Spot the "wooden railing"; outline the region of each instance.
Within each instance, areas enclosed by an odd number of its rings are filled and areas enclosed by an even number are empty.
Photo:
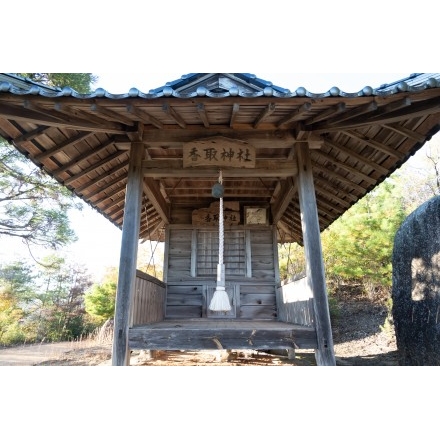
[[[137,270],[136,275],[136,281],[131,310],[130,326],[146,324],[162,321],[165,315],[165,304],[166,284],[154,277]]]
[[[279,314],[279,320],[290,323],[308,326],[314,326],[313,301],[313,295],[307,284],[307,278],[305,277],[294,281],[292,281],[280,286],[277,291],[278,310]]]

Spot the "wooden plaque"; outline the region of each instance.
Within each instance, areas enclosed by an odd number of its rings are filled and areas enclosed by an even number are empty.
[[[183,168],[206,166],[216,166],[220,168],[255,168],[256,159],[255,154],[255,147],[244,141],[218,136],[214,137],[202,139],[186,143],[183,147]]]

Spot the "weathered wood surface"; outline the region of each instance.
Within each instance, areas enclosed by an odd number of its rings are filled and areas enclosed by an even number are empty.
[[[290,349],[294,348],[303,349],[313,349],[317,348],[316,334],[313,328],[272,321],[241,320],[237,319],[227,320],[215,320],[197,319],[195,320],[168,320],[153,324],[132,327],[129,332],[129,340],[130,348],[136,350],[187,350],[218,349]]]
[[[137,256],[141,209],[142,189],[142,162],[145,152],[143,144],[139,143],[132,143],[127,185],[120,258],[118,283],[116,299],[114,323],[114,333],[112,355],[112,366],[129,365],[128,330],[131,310],[130,309],[135,285]]]
[[[161,281],[153,277],[138,270],[136,273],[136,279],[135,288],[131,310],[130,326],[135,325],[146,324],[163,320],[165,316],[165,307],[166,285]]]
[[[277,320],[276,290],[277,271],[274,262],[274,254],[276,235],[271,227],[250,228],[239,226],[225,231],[224,261],[226,269],[226,281],[230,283],[236,295],[233,299],[235,316],[248,319],[264,319]],[[167,289],[166,318],[184,318],[206,317],[208,313],[206,306],[208,293],[215,287],[216,271],[218,260],[218,230],[174,225],[168,228],[167,252],[165,259],[167,266]]]
[[[277,292],[278,302],[279,318],[281,321],[288,322],[300,325],[313,326],[314,322],[313,300],[313,296],[306,278],[305,277],[300,279],[283,285],[279,287]]]
[[[298,189],[305,251],[307,280],[314,299],[313,303],[315,316],[314,323],[317,332],[318,348],[316,352],[317,365],[336,365],[328,304],[328,300],[321,244],[319,224],[309,149],[306,145],[300,145],[297,150],[297,157],[299,166],[298,181]]]
[[[249,143],[238,139],[233,139],[220,136],[216,136],[208,138],[200,139],[183,144],[183,167],[214,166],[224,168],[232,167],[239,168],[254,168],[256,160],[255,147]]]

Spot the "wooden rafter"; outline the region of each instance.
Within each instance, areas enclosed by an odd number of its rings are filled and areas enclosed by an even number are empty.
[[[112,192],[106,194],[93,202],[97,205],[99,205],[105,202],[110,199],[112,199],[112,200],[109,204],[105,205],[105,209],[106,211],[115,205],[123,202],[125,196],[125,184],[121,186],[121,182],[119,182],[119,186],[112,191]],[[124,194],[115,199],[115,196],[120,195],[121,192],[124,192]],[[112,214],[110,211],[109,215],[111,216]]]
[[[145,111],[131,104],[130,104],[126,106],[126,109],[128,113],[132,114],[141,121],[145,123],[149,123],[157,128],[161,129],[164,127],[163,123],[156,118],[149,114]]]
[[[356,152],[351,149],[336,143],[331,140],[327,138],[323,141],[327,146],[341,152],[345,154],[349,157],[356,160],[372,169],[385,174],[389,171],[384,167],[379,164]]]
[[[351,204],[340,198],[338,195],[339,194],[343,193],[346,198],[353,202],[357,202],[357,197],[351,193],[346,191],[340,187],[340,182],[336,181],[337,186],[328,180],[321,177],[314,172],[314,177],[315,185],[321,189],[321,192],[327,191],[329,194],[328,198],[335,198],[336,201],[342,204],[343,203]]]
[[[84,192],[89,188],[100,183],[102,181],[107,178],[111,178],[111,176],[124,169],[128,167],[128,159],[109,170],[105,172],[100,174],[95,178],[80,186],[75,188],[75,193],[80,194]],[[109,182],[109,186],[114,185],[114,183],[111,179]],[[101,186],[100,189],[104,189]]]
[[[336,124],[330,124],[326,121],[318,122],[320,123],[305,124],[308,130],[317,131],[328,131],[337,130],[360,127],[371,124],[375,118],[380,121],[392,120],[393,118],[392,114],[397,111],[411,106],[411,99],[407,97],[400,100],[381,106],[375,111],[371,112],[368,116],[362,115],[350,119]]]
[[[344,102],[340,102],[334,106],[327,109],[309,118],[304,121],[303,122],[305,126],[314,124],[318,122],[340,114],[346,111],[346,106]]]
[[[315,183],[315,187],[316,191],[326,198],[332,202],[335,202],[345,208],[348,208],[352,205],[350,203],[331,193],[325,185],[323,188],[322,184],[323,180],[321,179],[316,179],[316,177],[314,177]],[[328,205],[331,207],[334,205]]]
[[[295,121],[303,117],[303,115],[307,113],[311,110],[312,106],[313,105],[309,102],[305,102],[297,109],[296,110],[280,120],[277,124],[277,127],[281,127],[281,126]]]
[[[326,167],[322,166],[316,162],[315,163],[312,159],[313,169],[325,174],[339,182],[347,188],[351,190],[357,190],[362,196],[366,192],[366,188],[362,187],[362,186],[357,184],[351,180],[346,178],[335,172],[330,170]],[[347,189],[344,190],[347,192]]]
[[[91,111],[102,116],[110,119],[114,121],[119,121],[127,125],[128,126],[132,126],[134,125],[134,121],[123,115],[119,113],[106,108],[95,103],[93,103],[90,107]]]
[[[22,134],[18,136],[13,139],[14,144],[19,144],[22,142],[26,141],[30,141],[37,137],[38,136],[43,134],[51,129],[51,127],[46,126],[42,125],[28,132]]]
[[[95,134],[90,132],[84,133],[81,132],[76,135],[72,137],[67,139],[59,144],[35,156],[35,160],[39,162],[46,158],[54,155],[73,145],[90,137]]]
[[[162,111],[168,115],[170,117],[182,128],[186,128],[186,124],[182,117],[175,111],[173,107],[172,107],[168,104],[163,104],[162,109]]]
[[[330,125],[339,124],[346,121],[356,118],[363,115],[367,115],[377,110],[378,106],[376,102],[372,100],[372,102],[365,104],[361,106],[345,112],[334,117],[330,118],[325,122]]]
[[[412,130],[410,130],[397,124],[384,124],[380,126],[384,127],[382,128],[388,129],[397,133],[405,137],[407,137],[416,141],[422,144],[426,142],[426,137]]]
[[[315,154],[330,162],[336,166],[348,172],[362,180],[366,181],[370,184],[375,184],[376,180],[368,175],[359,171],[358,169],[345,163],[340,161],[329,154],[323,152],[319,150],[315,150]]]
[[[234,124],[239,112],[239,109],[240,107],[238,103],[234,103],[232,107],[232,111],[230,119],[229,127],[232,128],[234,127]]]
[[[81,154],[57,169],[53,174],[54,176],[58,176],[64,172],[86,160],[90,159],[90,158],[95,156],[101,152],[107,149],[109,146],[115,144],[112,137],[105,142],[96,147]]]
[[[391,156],[400,159],[404,159],[405,155],[397,150],[393,149],[393,148],[369,138],[366,136],[356,132],[350,131],[341,131],[341,133],[346,135],[363,143],[370,146],[375,149]]]
[[[143,188],[145,193],[152,204],[158,213],[162,221],[166,224],[170,223],[169,214],[168,215],[169,209],[167,202],[164,199],[160,191],[159,184],[154,179],[150,178],[144,178]]]
[[[262,122],[275,111],[276,107],[277,106],[273,103],[270,103],[263,109],[254,122],[253,125],[254,128],[257,128],[260,123]]]
[[[94,164],[80,172],[75,174],[72,176],[64,180],[64,185],[69,185],[74,181],[98,169],[104,165],[104,164],[109,163],[115,159],[122,156],[122,155],[126,155],[128,153],[125,151],[117,151],[111,155],[106,157],[98,162]]]
[[[208,128],[210,126],[208,118],[204,104],[200,104],[202,103],[198,104],[197,105],[197,111],[205,127]]]
[[[280,183],[280,193],[278,197],[276,202],[272,204],[272,213],[274,224],[279,222],[288,206],[297,192],[297,187],[296,183],[292,178],[288,178]]]

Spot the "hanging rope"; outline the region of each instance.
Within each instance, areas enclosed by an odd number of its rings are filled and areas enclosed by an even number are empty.
[[[220,170],[218,183],[213,186],[212,193],[214,197],[219,197],[220,201],[219,208],[219,262],[217,266],[217,282],[216,289],[209,306],[209,309],[213,311],[221,311],[226,312],[231,310],[231,307],[228,295],[225,289],[225,268],[223,260],[224,246],[224,226],[223,203],[223,197],[224,189],[222,183],[222,171]]]

